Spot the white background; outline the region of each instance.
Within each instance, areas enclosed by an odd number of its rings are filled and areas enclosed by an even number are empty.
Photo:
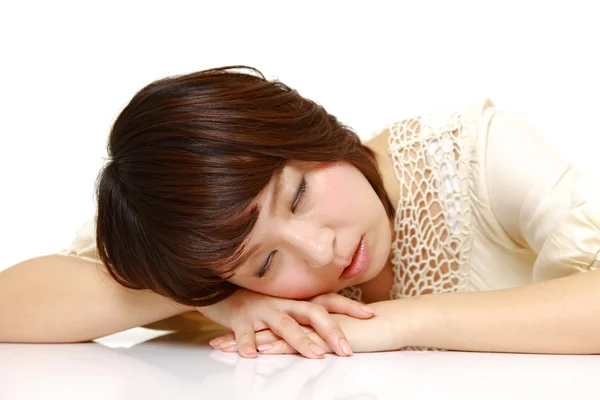
[[[158,77],[238,63],[257,67],[269,78],[278,78],[317,102],[364,137],[403,116],[440,107],[467,104],[487,94],[497,105],[521,112],[581,166],[594,169],[600,131],[596,122],[600,107],[599,15],[593,1],[544,2],[538,1],[368,2],[332,1],[275,2],[255,1],[173,1],[165,2],[102,1],[98,2],[37,1],[1,2],[0,11],[0,270],[31,257],[54,253],[70,242],[76,229],[94,213],[94,180],[106,154],[104,146],[113,119],[136,91]]]

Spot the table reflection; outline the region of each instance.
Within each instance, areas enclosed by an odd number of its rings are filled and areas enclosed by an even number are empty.
[[[328,355],[322,360],[310,360],[297,355],[267,356],[262,355],[255,359],[244,359],[233,353],[212,350],[207,342],[223,332],[209,331],[174,332],[127,348],[110,348],[97,343],[51,345],[41,344],[0,344],[0,399],[58,398],[63,399],[129,399],[133,398],[158,399],[254,399],[380,399],[407,396],[414,398],[430,398],[454,392],[468,398],[519,396],[531,395],[537,397],[544,393],[572,397],[580,391],[582,395],[598,389],[599,356],[565,356],[446,352],[392,352],[355,355],[349,358]]]

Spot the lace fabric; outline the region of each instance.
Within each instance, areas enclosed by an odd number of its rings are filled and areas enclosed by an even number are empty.
[[[393,160],[394,170],[400,185],[400,200],[397,207],[395,221],[396,237],[392,246],[394,275],[394,284],[390,293],[390,299],[402,298],[434,293],[463,291],[467,287],[469,271],[469,259],[471,247],[471,206],[470,202],[471,180],[469,157],[474,145],[472,135],[468,130],[473,125],[464,120],[463,114],[456,112],[439,112],[404,120],[389,127],[389,150]]]
[[[387,126],[389,152],[392,158],[394,171],[400,187],[400,199],[397,206],[394,224],[396,236],[392,244],[394,281],[389,296],[391,300],[433,293],[463,291],[467,289],[471,243],[471,177],[469,158],[474,146],[474,135],[470,130],[473,125],[468,113],[452,112],[437,112],[403,120]],[[339,292],[345,296],[361,302],[362,293],[359,288],[349,287]],[[429,348],[411,347],[404,350],[438,350]]]

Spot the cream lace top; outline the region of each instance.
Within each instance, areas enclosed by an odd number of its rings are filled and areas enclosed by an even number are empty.
[[[395,221],[395,238],[392,251],[395,276],[390,298],[400,298],[435,292],[489,290],[512,287],[598,268],[600,264],[600,203],[596,184],[586,183],[585,176],[560,155],[528,122],[513,113],[496,108],[489,99],[484,99],[469,107],[453,111],[441,111],[402,120],[385,127],[389,132],[389,151],[400,186],[400,194]],[[73,242],[58,253],[95,261],[99,261],[94,238],[94,217],[79,229]],[[361,293],[358,288],[347,288],[341,293],[360,300]]]
[[[389,297],[393,299],[440,292],[490,290],[517,286],[598,268],[600,264],[600,203],[596,184],[591,184],[540,135],[531,124],[514,113],[497,109],[490,99],[484,99],[462,110],[436,112],[405,119],[385,127],[389,134],[388,149],[400,187],[400,198],[396,210],[393,252],[394,283]],[[359,288],[351,287],[339,292],[360,301],[362,295]]]

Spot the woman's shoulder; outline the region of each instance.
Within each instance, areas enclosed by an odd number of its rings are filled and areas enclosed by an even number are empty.
[[[384,147],[394,148],[403,147],[418,142],[422,142],[438,138],[445,133],[466,130],[476,131],[478,124],[482,123],[495,107],[494,102],[488,97],[481,97],[470,102],[451,106],[433,108],[425,112],[404,116],[386,125],[380,130],[372,133],[365,141],[366,146],[377,149]]]
[[[481,130],[479,125],[484,123],[494,106],[493,101],[486,96],[466,104],[450,107],[433,109],[427,112],[404,117],[394,122],[388,124],[381,130],[366,141],[365,145],[376,153],[379,167],[384,180],[384,185],[394,202],[399,199],[399,182],[401,175],[405,175],[411,171],[423,170],[427,165],[432,166],[443,163],[443,159],[449,157],[456,162],[462,160],[466,161],[472,156],[476,143],[476,137]]]

